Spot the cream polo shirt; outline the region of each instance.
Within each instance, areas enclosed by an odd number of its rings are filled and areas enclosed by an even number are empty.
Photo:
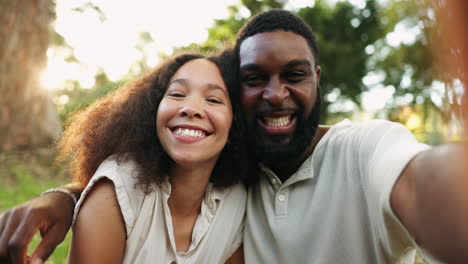
[[[193,231],[191,244],[187,252],[176,252],[175,242],[170,211],[167,202],[171,192],[171,184],[165,183],[146,196],[141,190],[135,187],[134,168],[134,162],[118,163],[113,158],[107,158],[100,166],[83,192],[75,208],[75,218],[88,193],[99,180],[103,178],[111,180],[114,184],[119,205],[125,222],[127,237],[123,263],[155,263],[168,264],[223,263],[238,249],[242,242],[242,234],[244,225],[246,198],[246,191],[244,186],[240,184],[220,190],[215,188],[210,184],[207,188],[206,194],[201,206],[201,213],[196,221]]]
[[[260,182],[249,189],[247,203],[247,213],[244,237],[244,251],[247,264],[262,263],[287,263],[346,264],[413,263],[415,255],[415,242],[397,218],[390,207],[390,193],[400,174],[410,160],[420,152],[429,149],[427,145],[417,142],[413,135],[402,125],[382,120],[375,120],[360,124],[354,124],[346,120],[334,126],[321,139],[312,155],[306,160],[296,173],[283,183],[270,169],[263,167]]]

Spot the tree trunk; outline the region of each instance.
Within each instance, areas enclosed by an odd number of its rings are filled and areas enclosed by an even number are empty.
[[[49,36],[49,29],[54,16],[54,0],[0,0],[0,151],[25,148],[31,148],[52,143],[60,135],[61,127],[55,107],[47,93],[41,86],[40,78],[47,61],[47,52]]]

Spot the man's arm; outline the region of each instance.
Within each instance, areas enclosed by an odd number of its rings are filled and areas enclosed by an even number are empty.
[[[437,147],[419,154],[411,160],[397,181],[391,193],[391,206],[396,214],[420,246],[426,249],[432,254],[438,258],[449,263],[466,263],[468,259],[468,168],[466,164],[468,147],[464,144],[450,144]]]
[[[31,260],[34,261],[44,261],[51,255],[53,251],[64,239],[71,225],[74,207],[74,201],[64,193],[53,192],[35,198],[11,209],[0,215],[0,263],[25,263],[28,245],[39,230],[43,239],[34,251]],[[69,184],[63,187],[74,193],[77,198],[80,196],[82,189],[74,184]]]

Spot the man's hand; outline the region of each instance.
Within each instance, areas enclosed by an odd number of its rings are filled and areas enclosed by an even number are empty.
[[[9,263],[20,264],[27,263],[29,259],[34,264],[43,262],[51,255],[54,250],[64,239],[71,225],[72,221],[74,205],[71,199],[64,194],[60,193],[50,193],[33,199],[15,207],[0,215],[0,263]],[[42,240],[30,258],[27,254],[28,245],[39,229]]]

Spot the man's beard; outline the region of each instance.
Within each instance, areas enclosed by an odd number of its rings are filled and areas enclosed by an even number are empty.
[[[258,161],[262,162],[266,165],[272,165],[285,162],[298,157],[302,154],[311,143],[318,127],[321,113],[321,100],[320,93],[318,93],[316,99],[313,109],[307,118],[302,117],[302,113],[297,115],[296,128],[292,136],[291,143],[278,145],[270,143],[265,140],[265,136],[257,132],[258,127],[257,120],[251,120],[247,122],[247,127],[248,135],[254,135],[249,137],[249,145],[253,150]]]

